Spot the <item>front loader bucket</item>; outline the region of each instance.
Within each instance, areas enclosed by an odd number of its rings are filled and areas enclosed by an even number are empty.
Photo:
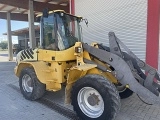
[[[110,65],[115,69],[116,73],[116,77],[119,82],[124,85],[129,85],[129,89],[130,89],[150,103],[155,104],[160,104],[159,91],[160,93],[160,81],[159,74],[156,69],[153,68],[145,63],[141,60],[131,51],[117,38],[113,32],[110,32],[109,34],[109,38],[110,48],[104,49],[104,50],[90,46],[86,44],[83,44],[83,49],[87,51],[93,56],[97,58],[101,61],[106,63]],[[128,52],[126,53],[121,51],[119,44],[120,45]],[[145,70],[146,74],[143,73],[142,70]]]

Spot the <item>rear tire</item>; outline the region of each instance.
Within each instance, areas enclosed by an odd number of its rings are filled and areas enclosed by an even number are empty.
[[[86,75],[78,80],[74,85],[71,92],[71,98],[72,102],[71,103],[78,116],[83,120],[93,120],[91,119],[100,120],[110,120],[114,119],[117,113],[120,109],[120,100],[118,92],[115,86],[109,81],[105,78],[99,75]]]
[[[31,100],[36,100],[40,98],[44,95],[45,91],[45,84],[44,84],[39,81],[33,68],[27,67],[28,68],[24,68],[21,72],[19,79],[19,84],[21,92],[26,99]]]

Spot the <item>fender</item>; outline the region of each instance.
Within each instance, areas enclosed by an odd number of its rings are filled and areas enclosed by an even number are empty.
[[[57,91],[61,89],[61,83],[55,82],[58,80],[54,80],[52,74],[53,70],[49,69],[49,68],[46,64],[46,62],[38,61],[34,62],[22,62],[17,66],[15,67],[14,71],[17,77],[21,76],[20,75],[20,72],[26,67],[33,67],[37,76],[37,77],[39,80],[41,82],[46,85],[46,89],[50,91]]]
[[[67,81],[67,85],[65,89],[65,103],[68,104],[70,103],[71,89],[73,85],[78,79],[87,74],[88,71],[97,67],[97,65],[93,64],[82,64],[84,65],[75,66],[71,68],[69,72]]]
[[[17,77],[21,76],[20,75],[20,71],[21,72],[23,68],[28,67],[33,67],[37,76],[37,77],[40,81],[41,82],[45,84],[46,82],[46,80],[52,79],[52,77],[51,73],[52,71],[51,72],[45,62],[39,61],[35,61],[37,62],[22,62],[17,66],[15,67],[14,71]]]

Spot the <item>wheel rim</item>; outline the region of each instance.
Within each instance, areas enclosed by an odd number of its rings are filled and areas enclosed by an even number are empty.
[[[22,86],[24,91],[29,92],[31,93],[33,90],[32,81],[31,77],[27,74],[25,74],[22,78]]]
[[[96,118],[102,115],[102,114],[104,110],[104,102],[102,98],[102,97],[98,91],[91,87],[85,87],[81,89],[78,94],[77,98],[78,104],[82,112],[87,116],[91,118]]]

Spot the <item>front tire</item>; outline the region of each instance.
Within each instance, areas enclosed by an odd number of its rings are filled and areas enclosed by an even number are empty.
[[[78,116],[83,120],[89,120],[93,119],[98,120],[110,120],[114,119],[116,115],[120,108],[120,100],[118,92],[115,86],[109,81],[105,78],[99,75],[86,75],[78,80],[74,85],[71,92],[71,98],[72,102],[71,103]]]
[[[24,68],[21,72],[19,79],[19,84],[21,92],[26,99],[31,100],[36,100],[40,98],[44,95],[45,91],[45,84],[44,84],[39,81],[33,68],[27,67],[28,68]]]

